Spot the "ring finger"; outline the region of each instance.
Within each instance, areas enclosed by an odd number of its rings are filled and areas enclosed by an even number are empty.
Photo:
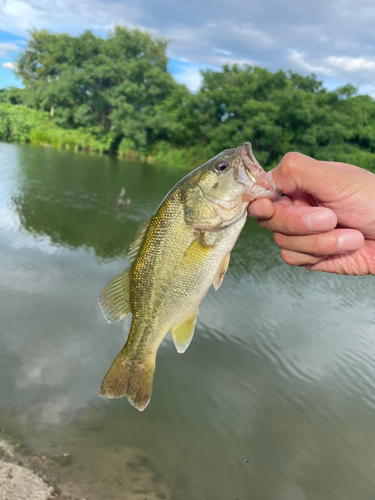
[[[281,256],[284,262],[292,266],[302,266],[313,265],[323,260],[328,256],[316,256],[292,251],[281,249]]]

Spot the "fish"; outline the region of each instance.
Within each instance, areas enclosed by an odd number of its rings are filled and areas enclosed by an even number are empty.
[[[223,151],[181,179],[166,196],[150,219],[142,225],[130,246],[128,256],[131,265],[109,282],[100,293],[99,302],[103,315],[109,323],[117,322],[132,313],[132,322],[126,344],[116,357],[101,384],[100,395],[107,398],[118,398],[126,396],[131,405],[141,412],[146,408],[151,398],[157,350],[165,337],[170,331],[178,353],[184,353],[192,340],[200,304],[212,285],[218,290],[228,269],[231,251],[246,221],[247,207],[250,201],[262,197],[277,199],[282,192],[267,175],[254,156],[250,142],[246,142],[243,146]]]

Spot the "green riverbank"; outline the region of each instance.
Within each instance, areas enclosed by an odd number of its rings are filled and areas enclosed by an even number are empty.
[[[26,45],[15,61],[15,74],[25,88],[0,89],[0,141],[36,144],[51,148],[114,154],[129,160],[136,160],[183,168],[194,167],[223,150],[251,141],[257,158],[264,168],[273,168],[288,151],[297,151],[321,160],[351,163],[375,172],[375,101],[370,95],[359,95],[356,88],[349,83],[330,91],[312,74],[307,76],[284,70],[272,72],[265,68],[246,65],[225,66],[220,70],[203,70],[201,88],[195,93],[175,81],[169,71],[166,40],[141,30],[116,26],[104,39],[88,31],[77,37],[40,30],[32,30]]]
[[[135,150],[130,142],[124,139],[114,148],[116,137],[109,132],[104,131],[97,127],[72,129],[66,129],[58,126],[53,123],[48,113],[29,108],[25,105],[5,103],[0,103],[0,141],[36,145],[59,150],[70,150],[76,153],[83,152],[94,154],[103,154],[107,153],[117,155],[121,158],[132,161],[137,161],[171,166],[185,169],[195,167],[204,161],[204,156],[199,154],[198,148],[193,148],[188,152],[174,148],[165,142],[160,142],[150,150]]]

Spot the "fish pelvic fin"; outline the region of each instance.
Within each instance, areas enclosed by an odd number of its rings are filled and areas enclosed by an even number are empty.
[[[124,318],[131,313],[130,288],[130,266],[126,270],[114,278],[103,288],[99,296],[99,305],[104,316],[109,323],[117,322]]]
[[[178,353],[184,353],[190,344],[193,336],[196,322],[198,313],[197,309],[193,314],[182,323],[172,329],[172,337],[176,348]]]
[[[104,397],[109,398],[118,398],[126,396],[131,405],[139,411],[143,411],[147,406],[151,398],[153,379],[155,368],[155,361],[153,358],[147,359],[143,362],[136,362],[129,359],[126,353],[125,347],[118,355],[112,364],[109,370],[102,381],[99,394]]]
[[[221,265],[217,275],[213,284],[215,291],[219,290],[218,289],[221,285],[223,281],[225,275],[227,271],[230,259],[230,251],[225,257]]]

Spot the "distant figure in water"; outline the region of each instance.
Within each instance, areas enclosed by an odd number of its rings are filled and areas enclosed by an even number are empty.
[[[125,193],[125,189],[124,186],[121,190],[117,203],[117,206],[123,206],[125,204],[124,199]]]
[[[124,206],[125,204],[128,205],[131,203],[130,197],[129,199],[128,197],[125,203],[124,198],[125,194],[125,190],[124,186],[121,190],[117,203],[117,206],[120,207]]]

